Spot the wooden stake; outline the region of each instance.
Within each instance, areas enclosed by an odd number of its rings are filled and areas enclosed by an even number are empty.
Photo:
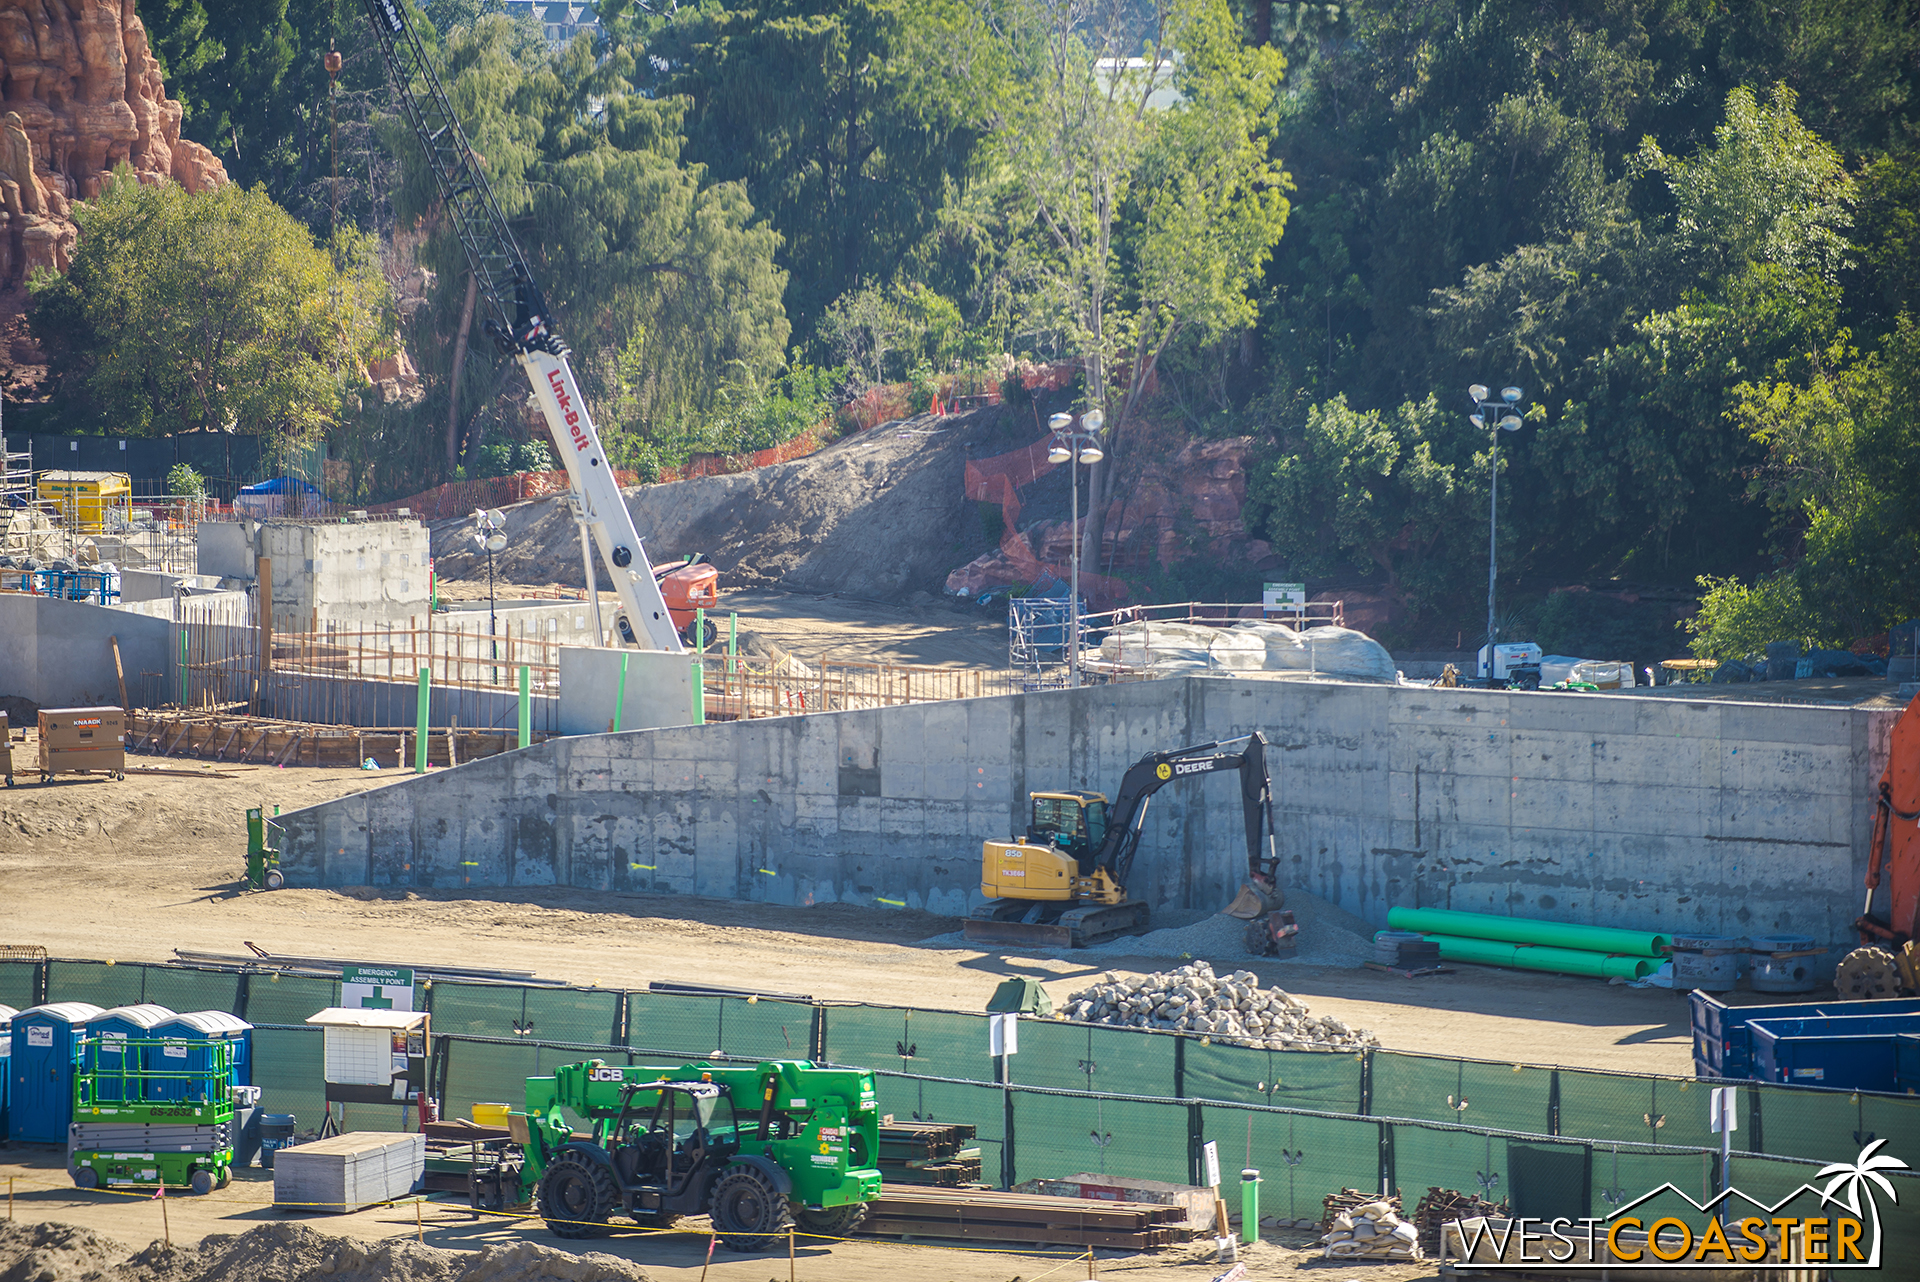
[[[130,705],[127,696],[121,652],[117,640],[117,636],[109,636],[114,661],[120,696],[120,701],[123,711],[130,711]]]
[[[700,1277],[700,1282],[704,1282],[713,1257],[715,1247],[717,1243],[717,1234],[711,1234],[708,1248]]]
[[[162,1204],[163,1220],[163,1234],[166,1246],[170,1247],[170,1226],[165,1193],[165,1185],[161,1184],[157,1195]]]
[[[417,1242],[424,1243],[421,1204],[417,1199],[415,1203],[416,1211],[416,1238]]]

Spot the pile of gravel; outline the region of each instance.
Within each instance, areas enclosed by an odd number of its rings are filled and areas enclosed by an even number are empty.
[[[1095,987],[1070,994],[1060,1012],[1068,1020],[1203,1034],[1225,1043],[1279,1050],[1352,1049],[1380,1044],[1369,1030],[1352,1028],[1332,1017],[1313,1018],[1306,1002],[1276,987],[1261,992],[1258,977],[1245,969],[1220,979],[1207,961],[1196,961],[1173,971],[1124,980],[1109,971]]]
[[[1296,954],[1286,958],[1263,958],[1259,960],[1309,966],[1356,967],[1373,959],[1373,945],[1368,924],[1320,897],[1296,888],[1285,891],[1285,907],[1293,911],[1299,928]],[[1121,937],[1078,951],[1153,957],[1195,958],[1247,956],[1244,942],[1245,922],[1220,913],[1191,924],[1151,931],[1145,935]]]

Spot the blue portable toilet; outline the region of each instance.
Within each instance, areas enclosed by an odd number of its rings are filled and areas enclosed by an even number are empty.
[[[250,1024],[225,1011],[204,1011],[175,1015],[156,1024],[150,1035],[163,1043],[149,1048],[148,1072],[185,1072],[199,1076],[186,1078],[150,1078],[150,1098],[173,1099],[203,1099],[209,1094],[214,1058],[213,1043],[224,1043],[228,1048],[230,1076],[218,1089],[250,1084]]]
[[[75,1070],[88,1022],[104,1012],[90,1003],[66,1002],[36,1006],[17,1012],[11,1020],[10,1091],[11,1140],[65,1145],[72,1116]]]
[[[125,1050],[126,1041],[150,1038],[156,1025],[175,1016],[170,1009],[155,1004],[141,1004],[111,1008],[88,1021],[85,1038],[90,1045],[83,1047],[82,1066],[95,1069],[94,1090],[96,1099],[137,1101],[147,1098],[144,1075],[146,1067],[143,1050]]]
[[[15,1009],[0,1003],[0,1143],[9,1138],[9,1117],[8,1102],[11,1076],[8,1070],[10,1063],[11,1041],[10,1029],[12,1017],[17,1013]]]

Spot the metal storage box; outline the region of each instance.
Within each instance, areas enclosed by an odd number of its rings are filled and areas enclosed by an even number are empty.
[[[1900,1034],[1920,1031],[1920,1014],[1873,1016],[1851,1016],[1751,1021],[1748,1026],[1753,1038],[1756,1080],[1854,1090],[1889,1092],[1895,1089],[1895,1041]]]
[[[124,740],[127,714],[120,707],[91,707],[87,708],[41,709],[39,716],[39,769],[44,778],[53,774],[86,771],[102,771],[124,776],[125,763]]]
[[[1820,1002],[1739,1006],[1730,1005],[1697,990],[1688,995],[1696,1075],[1701,1078],[1747,1079],[1753,1077],[1754,1061],[1748,1024],[1755,1020],[1805,1018],[1825,1016],[1863,1016],[1920,1012],[1920,998],[1901,998],[1870,1001],[1843,1001],[1835,999]]]

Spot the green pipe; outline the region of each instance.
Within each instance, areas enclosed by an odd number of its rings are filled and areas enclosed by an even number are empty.
[[[1388,924],[1391,929],[1513,943],[1543,945],[1582,951],[1658,957],[1671,947],[1671,935],[1450,910],[1395,907],[1389,910]]]
[[[427,769],[429,720],[431,689],[430,683],[431,671],[430,666],[419,667],[415,752],[415,773],[424,774]]]
[[[622,652],[620,670],[617,691],[615,715],[613,719],[612,732],[619,733],[622,729],[624,709],[624,701],[630,657],[630,652]]]
[[[188,700],[188,638],[186,628],[182,626],[180,632],[180,690],[179,705],[182,709],[186,708]]]
[[[704,607],[695,610],[693,633],[695,644],[692,649],[691,670],[691,717],[693,725],[704,725],[704,638],[705,616]]]
[[[530,669],[529,665],[521,665],[518,674],[518,748],[525,748],[531,745]]]
[[[1439,944],[1441,960],[1603,978],[1618,977],[1637,980],[1651,973],[1660,964],[1647,957],[1615,956],[1589,951],[1440,935],[1427,935],[1429,941]]]
[[[1259,1242],[1259,1189],[1262,1182],[1259,1171],[1253,1168],[1245,1168],[1241,1174],[1242,1207],[1241,1218],[1241,1240],[1245,1243]]]
[[[738,637],[738,617],[737,612],[730,612],[729,636],[727,650],[727,659],[726,672],[731,674],[737,671]]]

